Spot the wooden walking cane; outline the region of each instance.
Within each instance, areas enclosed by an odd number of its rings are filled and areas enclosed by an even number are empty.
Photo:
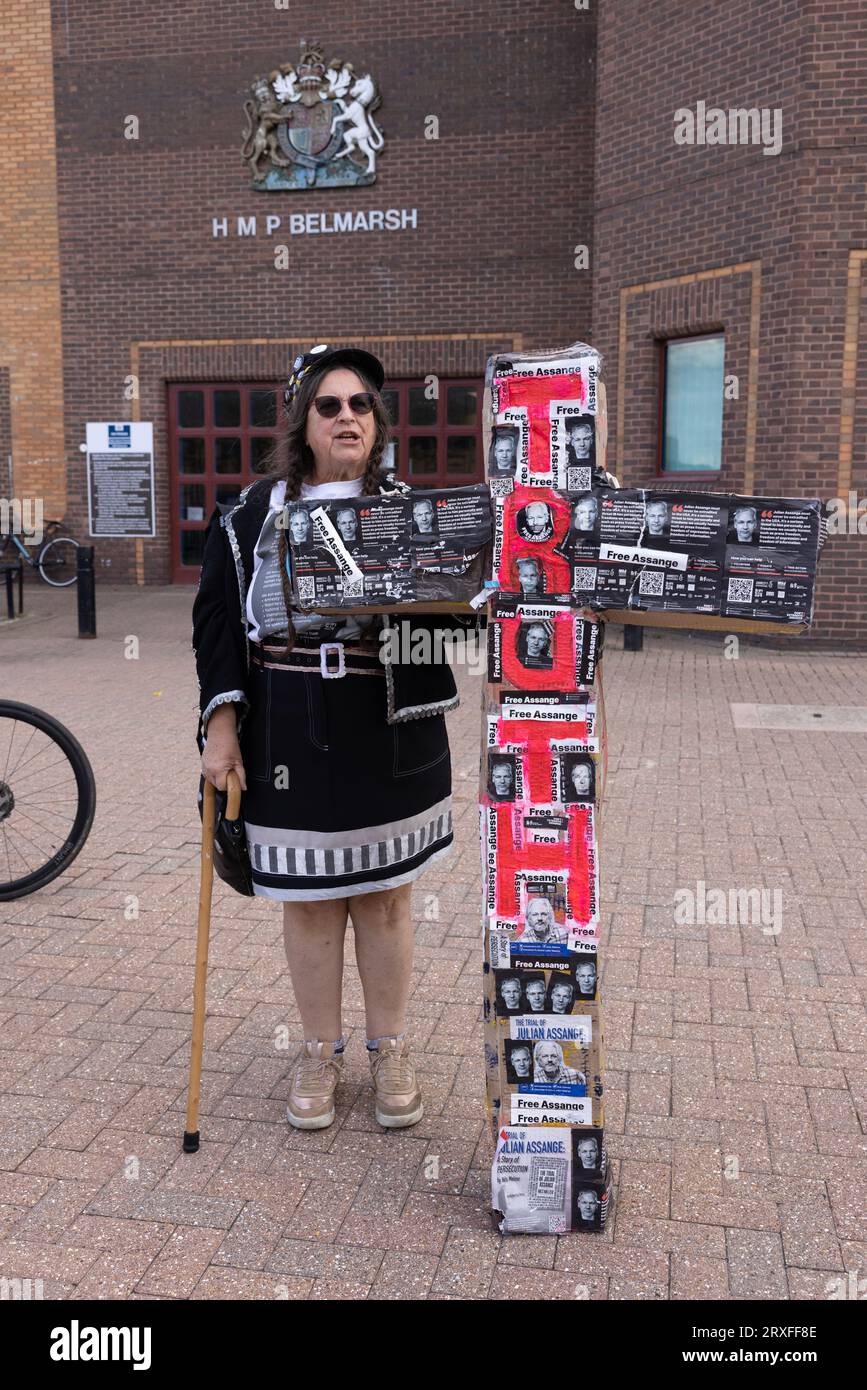
[[[183,1152],[196,1153],[199,1148],[198,1116],[204,1036],[206,985],[208,961],[210,920],[214,867],[213,863],[214,835],[216,820],[216,788],[207,779],[204,783],[199,903],[194,987],[190,1069],[185,1132],[183,1136]],[[236,820],[240,812],[241,788],[237,773],[230,771],[227,775],[227,804],[225,812],[226,819]]]

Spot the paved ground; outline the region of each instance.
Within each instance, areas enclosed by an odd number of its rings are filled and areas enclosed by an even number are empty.
[[[465,704],[452,719],[459,848],[447,867],[421,881],[412,1027],[425,1085],[426,1118],[404,1135],[378,1131],[367,1087],[360,992],[351,962],[347,970],[348,1076],[333,1129],[299,1135],[282,1118],[290,1056],[273,1045],[281,1025],[300,1036],[281,945],[280,908],[215,889],[200,1154],[182,1155],[198,868],[196,681],[189,643],[191,591],[100,587],[98,642],[76,639],[74,595],[29,589],[31,618],[0,630],[0,690],[59,715],[86,745],[98,777],[99,807],[87,848],[65,876],[35,896],[0,906],[3,1131],[0,1182],[0,1276],[43,1279],[45,1297],[154,1298],[827,1298],[850,1270],[867,1275],[863,1138],[859,1118],[867,1044],[862,1003],[867,898],[865,734],[733,730],[729,702],[867,704],[867,660],[749,650],[728,661],[719,642],[654,633],[640,655],[621,652],[619,631],[610,626],[606,681],[611,759],[602,858],[605,919],[606,1130],[614,1164],[615,1207],[603,1236],[497,1238],[487,1215],[489,1148],[483,1135],[476,820],[478,677],[463,677]],[[781,890],[783,927],[777,936],[757,925],[684,925],[674,921],[674,892],[716,887]],[[439,920],[424,920],[425,894],[437,894]],[[126,636],[140,638],[139,660],[124,658]]]

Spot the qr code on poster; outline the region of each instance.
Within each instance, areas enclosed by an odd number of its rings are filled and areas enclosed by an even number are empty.
[[[567,468],[567,491],[572,492],[584,491],[591,489],[591,471],[590,467],[579,467],[573,466]]]
[[[311,577],[302,577],[298,579],[299,597],[301,601],[312,601],[315,597],[315,580]]]
[[[572,587],[574,591],[594,591],[596,586],[597,570],[593,567],[577,567],[574,572],[573,583]]]
[[[359,598],[363,597],[363,578],[345,578],[343,582],[343,594],[344,598]]]
[[[754,581],[750,579],[729,578],[728,583],[727,599],[731,602],[751,603],[753,599]]]
[[[657,596],[662,596],[664,593],[664,571],[646,571],[641,574],[639,584],[639,593]]]

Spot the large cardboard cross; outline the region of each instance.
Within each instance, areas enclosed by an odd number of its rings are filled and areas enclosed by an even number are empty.
[[[601,619],[733,631],[800,633],[810,622],[820,506],[817,500],[752,498],[677,490],[623,490],[605,470],[606,416],[598,353],[582,343],[561,351],[490,358],[486,377],[485,442],[494,519],[493,574],[489,577],[488,678],[484,693],[480,799],[486,1104],[496,1148],[492,1169],[492,1205],[503,1233],[602,1230],[608,1210],[609,1182],[604,1129],[599,937],[598,836],[607,757],[601,675]],[[357,603],[360,569],[345,551],[335,526],[323,515],[318,524],[350,587],[340,608],[313,601],[318,612],[453,611],[455,602]],[[493,447],[500,430],[514,443],[512,471],[505,474]],[[583,455],[566,447],[572,432],[583,433]],[[587,423],[592,423],[592,451],[587,455]]]

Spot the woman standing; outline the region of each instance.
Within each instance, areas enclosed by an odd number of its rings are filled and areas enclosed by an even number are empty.
[[[230,513],[211,517],[193,615],[193,639],[200,689],[199,745],[203,776],[222,791],[231,768],[238,773],[244,793],[242,804],[256,894],[283,902],[285,951],[305,1036],[293,1073],[286,1117],[297,1128],[314,1129],[332,1124],[344,1052],[341,1006],[345,930],[351,917],[364,999],[376,1118],[386,1128],[418,1123],[424,1107],[405,1031],[414,938],[409,901],[413,880],[452,848],[451,771],[444,712],[459,703],[451,667],[396,664],[378,634],[391,620],[362,615],[334,619],[293,609],[287,570],[287,524],[299,537],[308,503],[396,490],[382,481],[381,464],[390,426],[381,394],[385,371],[376,357],[360,349],[320,346],[297,358],[284,392],[287,421],[285,456],[273,472],[250,484]],[[413,617],[413,627],[474,627],[477,619]]]

